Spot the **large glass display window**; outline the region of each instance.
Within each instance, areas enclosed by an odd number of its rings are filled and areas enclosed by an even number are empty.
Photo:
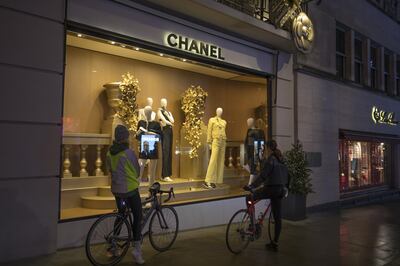
[[[387,184],[386,176],[388,175],[389,165],[390,144],[389,143],[374,141],[362,141],[342,139],[339,142],[339,163],[340,173],[339,177],[340,181],[340,191],[343,192],[358,190],[369,187],[380,186]]]
[[[257,171],[256,161],[252,159],[257,150],[253,147],[268,137],[267,77],[247,74],[197,62],[184,58],[144,49],[134,46],[72,32],[67,34],[63,130],[63,168],[61,194],[61,220],[104,213],[115,209],[115,203],[110,188],[110,178],[106,163],[106,154],[113,139],[113,130],[120,123],[131,129],[130,147],[138,155],[141,168],[140,175],[140,193],[142,197],[147,196],[149,184],[159,181],[164,190],[174,186],[176,198],[172,203],[212,200],[240,195],[242,186],[248,182],[249,176]],[[262,135],[262,140],[253,137]]]

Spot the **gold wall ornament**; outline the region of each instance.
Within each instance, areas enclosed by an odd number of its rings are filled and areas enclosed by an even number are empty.
[[[136,134],[137,125],[139,120],[138,110],[138,106],[136,102],[138,94],[141,90],[139,86],[139,81],[132,75],[128,72],[127,74],[122,75],[122,80],[119,86],[121,97],[118,108],[117,113],[118,117],[123,121],[128,128],[131,133]]]
[[[305,54],[311,52],[314,40],[314,29],[313,24],[311,20],[302,9],[302,5],[307,1],[299,0],[270,0],[270,18],[273,23],[276,27],[282,28],[287,30],[291,30],[294,42],[297,49],[301,52]]]
[[[188,156],[192,159],[198,157],[198,150],[201,145],[200,139],[202,132],[202,119],[204,114],[206,99],[209,94],[199,86],[192,85],[183,93],[181,101],[182,105],[181,109],[184,113],[185,117],[185,121],[183,123],[183,127],[186,133],[185,138],[189,143],[191,147],[191,149]]]
[[[303,12],[300,12],[298,16],[293,20],[292,27],[292,35],[296,46],[299,51],[303,53],[309,53],[312,49],[314,38],[314,31],[313,24],[309,17]]]

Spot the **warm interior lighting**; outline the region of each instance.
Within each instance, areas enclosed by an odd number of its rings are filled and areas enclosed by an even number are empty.
[[[141,49],[137,47],[136,46],[135,50],[138,51]]]
[[[165,55],[161,53],[158,55],[163,56]]]
[[[183,63],[184,62],[188,61],[186,59],[182,59]]]
[[[114,41],[110,41],[110,44],[114,45],[116,43]]]
[[[82,34],[77,34],[78,37],[82,37]]]

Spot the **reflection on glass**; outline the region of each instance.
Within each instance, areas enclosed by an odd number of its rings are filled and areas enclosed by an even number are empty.
[[[376,142],[368,142],[344,140],[340,140],[339,145],[340,189],[341,192],[347,191],[369,186],[383,185],[385,182],[385,156],[388,145],[384,143]]]

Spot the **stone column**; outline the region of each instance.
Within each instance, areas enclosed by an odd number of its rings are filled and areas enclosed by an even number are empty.
[[[395,95],[397,94],[396,87],[396,78],[397,72],[396,74],[397,61],[397,57],[395,53],[394,53],[390,55],[390,60],[389,58],[390,64],[389,74],[390,78],[390,85],[389,85],[391,89],[390,93],[391,95]]]
[[[384,80],[384,47],[378,47],[377,50],[377,86],[378,90],[385,91]]]
[[[354,53],[354,39],[355,33],[354,35],[354,30],[347,30],[345,34],[345,52],[346,56],[345,63],[345,75],[346,79],[353,81],[355,80],[354,61],[355,54]]]
[[[363,56],[363,84],[366,86],[370,87],[371,85],[371,72],[370,61],[371,57],[370,50],[370,39],[364,39],[363,42],[363,48],[362,46],[363,52],[362,50]]]

